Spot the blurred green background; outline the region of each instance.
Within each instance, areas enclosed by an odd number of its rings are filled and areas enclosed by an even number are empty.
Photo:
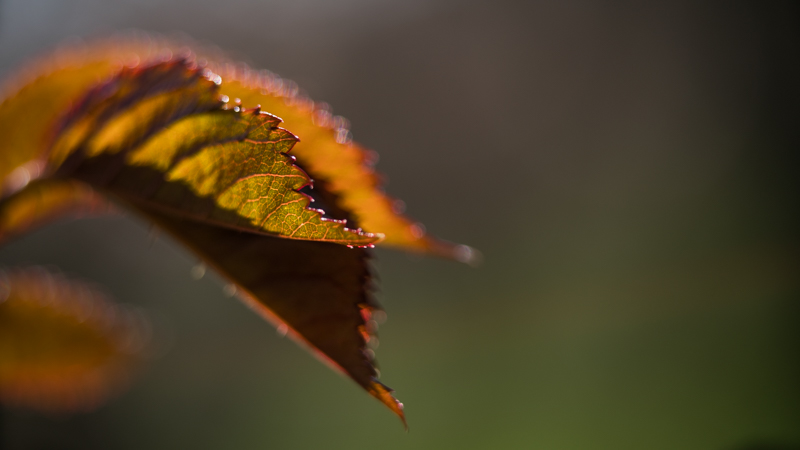
[[[387,191],[406,201],[410,215],[424,222],[433,234],[482,249],[486,262],[479,268],[379,249],[380,297],[389,314],[378,353],[383,379],[405,404],[411,430],[407,435],[397,419],[350,381],[333,373],[224,292],[213,276],[194,282],[189,273],[196,260],[163,237],[150,245],[147,225],[131,217],[64,222],[41,229],[0,249],[0,264],[53,264],[72,275],[96,281],[118,300],[147,308],[156,319],[161,350],[130,391],[93,414],[57,418],[4,410],[0,447],[11,449],[91,448],[304,449],[800,449],[800,246],[797,202],[800,130],[800,8],[796,2],[515,2],[304,0],[284,3],[244,0],[0,0],[0,69],[5,76],[25,60],[71,37],[95,37],[132,27],[160,32],[181,32],[297,82],[312,98],[326,101],[351,121],[356,140],[381,153],[379,168],[391,181]]]

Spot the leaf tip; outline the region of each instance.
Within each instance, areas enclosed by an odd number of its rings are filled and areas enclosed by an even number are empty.
[[[371,395],[380,401],[399,417],[402,422],[406,432],[408,432],[408,424],[404,412],[404,405],[393,396],[393,390],[377,380],[374,377],[368,390]]]

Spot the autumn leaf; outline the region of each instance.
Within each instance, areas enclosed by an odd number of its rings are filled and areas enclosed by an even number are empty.
[[[296,191],[311,182],[308,176],[286,154],[297,140],[293,135],[278,127],[279,118],[256,111],[222,111],[216,84],[182,59],[131,69],[124,68],[112,79],[93,88],[71,108],[70,112],[56,124],[58,128],[39,177],[75,179],[134,204],[148,203],[174,213],[242,230],[277,235],[285,238],[318,240],[365,247],[377,241],[383,236],[348,229],[343,223],[324,219],[320,211],[309,208],[310,198]]]
[[[52,70],[53,60],[59,61],[58,70],[69,70],[83,74],[86,68],[100,67],[95,71],[107,77],[111,69],[136,62],[156,61],[170,55],[178,55],[187,59],[199,61],[217,75],[223,97],[235,105],[238,99],[241,107],[261,109],[282,118],[289,129],[302,139],[291,152],[315,182],[314,196],[323,199],[329,213],[340,219],[350,219],[351,227],[385,235],[383,244],[407,250],[426,252],[472,264],[480,263],[481,254],[469,246],[454,244],[431,237],[420,223],[403,215],[404,203],[386,195],[381,187],[381,176],[374,171],[377,154],[352,141],[347,120],[332,114],[327,104],[313,101],[300,95],[297,85],[270,72],[254,70],[243,64],[231,61],[218,50],[201,46],[191,41],[178,42],[140,33],[133,36],[121,35],[113,39],[94,43],[89,46],[60,51],[39,61],[29,72],[40,73]]]
[[[47,218],[60,207],[88,205],[86,199],[96,191],[112,197],[158,223],[231,279],[261,312],[279,320],[294,337],[307,344],[326,361],[349,376],[401,416],[402,412],[387,388],[375,380],[375,371],[366,346],[368,315],[374,303],[367,300],[368,275],[362,250],[330,245],[318,247],[305,242],[263,236],[267,235],[367,247],[381,236],[347,229],[342,222],[322,218],[322,212],[308,207],[310,199],[298,191],[311,181],[287,154],[298,138],[278,126],[280,119],[257,110],[224,109],[211,76],[180,59],[137,68],[124,68],[114,77],[91,88],[60,119],[52,122],[56,129],[47,152],[11,173],[26,175],[11,177],[2,204],[4,233],[17,234],[30,224]],[[267,277],[282,294],[247,277],[250,267],[258,268],[261,278]],[[277,275],[289,271],[290,286],[275,280]],[[341,277],[351,277],[345,290],[339,292]],[[342,264],[342,252],[351,257],[361,255],[348,264]],[[244,240],[250,252],[238,252],[236,245]],[[195,228],[204,230],[205,237],[191,239]],[[321,274],[311,270],[320,264],[327,269]],[[302,303],[318,302],[314,308],[301,308]],[[229,254],[238,255],[231,264]]]
[[[122,391],[141,362],[149,338],[149,324],[144,316],[131,308],[112,303],[93,286],[40,268],[0,270],[0,403],[51,413],[61,413],[92,410],[102,404],[108,397]]]
[[[144,216],[186,245],[236,287],[244,302],[309,348],[324,361],[350,377],[404,419],[402,406],[378,380],[369,343],[375,339],[371,316],[378,308],[372,298],[367,249],[385,237],[385,243],[409,250],[422,251],[474,263],[478,254],[469,247],[440,241],[425,234],[423,226],[401,215],[398,202],[385,195],[373,167],[375,154],[352,143],[345,120],[331,116],[328,107],[298,96],[293,85],[272,75],[231,64],[219,55],[194,54],[173,44],[146,39],[119,42],[57,53],[58,65],[43,59],[21,85],[0,106],[0,131],[12,137],[0,143],[0,242],[68,211],[94,211],[104,204],[98,193]],[[309,207],[315,199],[326,205],[327,212]],[[281,127],[282,117],[302,140]],[[30,113],[30,103],[43,105],[37,114]]]

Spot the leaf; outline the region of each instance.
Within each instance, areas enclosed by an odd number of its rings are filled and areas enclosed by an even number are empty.
[[[299,340],[402,417],[402,410],[389,389],[377,381],[365,339],[371,338],[366,326],[374,303],[366,290],[369,280],[364,250],[332,245],[367,246],[381,237],[347,229],[341,222],[323,219],[320,211],[307,208],[310,199],[297,191],[310,183],[308,176],[286,154],[298,139],[278,126],[281,119],[258,111],[224,110],[217,99],[216,86],[183,61],[170,61],[140,68],[122,68],[117,76],[92,88],[58,121],[46,162],[32,161],[37,168],[30,181],[18,184],[0,205],[10,223],[5,227],[19,233],[35,214],[11,214],[15,209],[31,211],[47,204],[30,202],[35,195],[55,194],[55,187],[88,185],[119,200],[158,223],[237,284],[261,313],[280,321]],[[319,242],[279,239],[264,234],[276,235]]]
[[[309,198],[295,191],[310,182],[305,173],[294,165],[283,153],[290,150],[297,138],[277,127],[280,119],[257,112],[246,117],[243,111],[221,111],[215,83],[202,76],[202,71],[180,59],[137,68],[124,68],[113,78],[92,88],[83,98],[74,102],[70,112],[59,121],[43,173],[37,173],[36,177],[75,178],[133,203],[154,202],[177,213],[231,227],[297,239],[323,240],[357,246],[366,246],[378,241],[382,236],[348,229],[340,222],[323,219],[321,211],[308,208]],[[161,151],[163,145],[186,140],[190,145],[172,149],[180,152]],[[5,190],[6,195],[12,195],[28,183],[27,179]],[[132,154],[138,146],[152,138],[150,145]],[[174,127],[165,127],[185,117],[189,120]],[[203,116],[197,114],[211,111],[215,113]],[[43,164],[35,160],[27,165]]]
[[[277,126],[281,119],[259,111],[221,110],[216,85],[200,75],[200,71],[181,59],[123,71],[107,84],[93,89],[74,112],[54,144],[49,163],[55,176],[76,178],[136,205],[149,204],[173,213],[222,226],[294,239],[315,240],[361,246],[371,245],[382,237],[349,229],[339,222],[324,219],[320,211],[308,208],[309,198],[296,191],[310,183],[309,177],[286,154],[297,140],[295,136]]]
[[[347,375],[393,411],[405,422],[402,406],[392,395],[391,390],[378,381],[372,355],[366,344],[374,338],[375,322],[371,320],[373,312],[379,309],[371,293],[371,274],[367,265],[369,257],[365,249],[352,249],[326,242],[294,241],[232,230],[168,215],[153,209],[142,208],[143,212],[156,224],[191,249],[225,278],[236,285],[240,298],[279,329],[285,328],[293,338],[309,347],[321,359],[337,370]]]
[[[108,202],[85,184],[70,180],[40,180],[29,185],[5,201],[0,212],[0,244],[5,241],[63,216],[83,216],[101,214],[107,214],[114,209]]]
[[[332,117],[327,107],[296,95],[296,86],[272,75],[231,64],[218,55],[196,57],[172,44],[144,39],[84,49],[79,58],[63,57],[55,75],[41,76],[0,105],[0,131],[14,134],[8,145],[0,144],[0,179],[4,179],[0,199],[0,240],[50,218],[64,206],[87,206],[95,190],[148,217],[186,245],[238,287],[246,302],[313,350],[319,357],[350,377],[404,419],[402,406],[378,380],[367,342],[374,339],[371,316],[376,307],[370,293],[371,277],[367,265],[367,250],[343,247],[370,247],[384,235],[346,228],[346,220],[332,220],[308,205],[313,199],[300,191],[304,189],[326,206],[332,217],[349,220],[353,226],[387,233],[386,242],[401,248],[426,252],[474,263],[478,254],[470,248],[427,237],[422,226],[401,215],[399,202],[385,195],[373,167],[375,154],[352,143],[345,119]],[[71,86],[70,77],[87,81],[46,103],[60,82]],[[22,116],[26,100],[43,103],[42,114]],[[278,126],[282,121],[272,113],[282,116],[303,141]],[[8,152],[21,152],[16,157],[1,156]],[[312,176],[317,183],[308,191]]]
[[[385,235],[384,244],[408,250],[426,252],[472,264],[480,263],[481,254],[469,246],[453,244],[429,236],[421,224],[402,215],[405,204],[386,195],[381,188],[381,178],[373,168],[377,155],[352,141],[346,120],[332,115],[327,104],[317,103],[298,95],[299,89],[293,82],[279,78],[270,72],[253,70],[242,64],[233,63],[218,51],[201,47],[192,42],[179,43],[143,34],[132,36],[121,36],[109,42],[95,43],[61,58],[67,60],[72,59],[86,65],[107,65],[111,61],[118,66],[123,61],[152,61],[167,55],[180,55],[190,60],[200,60],[212,71],[220,75],[221,93],[234,102],[239,99],[243,107],[254,108],[260,105],[261,109],[282,118],[290,130],[302,139],[291,152],[314,181],[314,197],[323,198],[328,211],[343,219],[349,218],[354,228],[360,227],[368,231]]]
[[[111,303],[104,295],[91,286],[39,268],[29,268],[10,271],[0,270],[0,403],[51,413],[86,411],[100,406],[108,397],[121,391],[126,385],[141,360],[149,338],[149,326],[144,316],[129,308]]]

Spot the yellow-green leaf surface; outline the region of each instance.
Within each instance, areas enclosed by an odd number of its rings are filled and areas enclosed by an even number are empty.
[[[68,279],[40,268],[29,268],[8,271],[0,270],[0,402],[10,406],[59,413],[91,410],[102,404],[107,398],[123,389],[141,361],[142,352],[149,338],[149,327],[144,317],[132,309],[111,303],[91,285]]]
[[[319,211],[308,208],[310,198],[297,191],[310,183],[308,177],[287,154],[297,140],[292,134],[277,126],[279,118],[256,111],[229,111],[212,112],[190,116],[155,136],[141,148],[130,153],[127,164],[117,179],[107,184],[106,188],[137,206],[147,204],[163,210],[179,211],[180,215],[227,227],[297,239],[330,242],[358,246],[367,246],[378,240],[380,236],[347,229],[342,223],[324,219]],[[147,187],[146,195],[142,195],[142,186]]]

